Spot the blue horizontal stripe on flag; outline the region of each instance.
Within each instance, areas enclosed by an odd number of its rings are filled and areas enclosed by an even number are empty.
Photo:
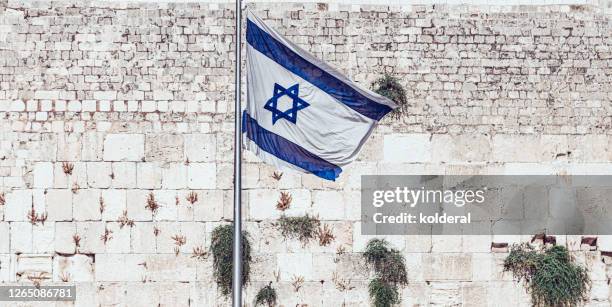
[[[319,157],[296,144],[282,137],[267,130],[259,125],[256,120],[249,115],[245,110],[243,113],[243,133],[246,132],[247,137],[257,144],[263,150],[286,162],[297,166],[313,174],[322,178],[334,181],[342,171],[341,168]]]
[[[250,20],[247,20],[247,42],[257,50],[288,70],[319,88],[357,112],[367,117],[378,121],[393,109],[388,106],[377,102],[365,96],[346,83],[308,61],[263,30]]]

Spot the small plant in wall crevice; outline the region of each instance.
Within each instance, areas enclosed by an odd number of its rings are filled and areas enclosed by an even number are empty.
[[[255,298],[255,306],[261,306],[259,305],[265,306],[272,307],[276,305],[277,301],[277,295],[276,290],[272,287],[272,283],[271,281],[268,285],[260,289]]]
[[[527,243],[511,246],[510,254],[504,261],[504,271],[510,271],[519,282],[523,281],[528,292],[531,296],[532,305],[537,307],[550,306],[576,306],[587,301],[590,288],[591,281],[586,268],[575,263],[567,249],[562,246],[555,246],[538,249]]]
[[[221,293],[226,296],[230,294],[232,290],[233,258],[233,225],[220,225],[215,228],[212,233],[211,245],[210,250],[213,256],[213,262],[214,276]],[[248,283],[250,275],[250,265],[252,260],[251,255],[251,248],[247,233],[243,230],[242,237],[242,286]]]
[[[399,251],[390,247],[388,242],[382,239],[373,239],[368,242],[363,256],[367,264],[375,271],[375,278],[370,281],[369,288],[369,294],[372,300],[373,306],[378,307],[389,307],[400,303],[399,287],[404,286],[408,284],[407,273],[405,265],[405,260]]]
[[[398,107],[395,111],[391,113],[394,118],[398,118],[406,111],[408,104],[406,96],[406,91],[399,82],[399,79],[389,74],[385,74],[376,80],[372,83],[372,87],[373,91],[380,95],[388,98],[396,103]]]
[[[278,221],[277,226],[281,233],[285,238],[295,239],[299,239],[303,244],[307,244],[311,239],[316,238],[318,229],[320,222],[318,218],[307,215],[295,217],[288,217],[284,215],[281,216]]]

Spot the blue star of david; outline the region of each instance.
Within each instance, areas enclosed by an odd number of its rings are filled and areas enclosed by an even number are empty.
[[[273,96],[265,103],[264,109],[268,110],[272,112],[272,120],[273,126],[276,122],[276,121],[282,118],[296,124],[297,120],[297,112],[311,105],[299,97],[299,84],[296,84],[288,88],[286,88],[276,83],[274,85]],[[278,99],[285,95],[292,99],[292,107],[284,111],[279,110],[277,107],[278,103]]]

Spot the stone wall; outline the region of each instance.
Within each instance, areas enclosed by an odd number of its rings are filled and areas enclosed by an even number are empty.
[[[0,203],[0,283],[28,283],[41,278],[44,284],[68,282],[78,285],[78,306],[227,306],[229,302],[217,292],[212,273],[212,256],[203,261],[193,257],[194,247],[209,248],[211,230],[232,218],[233,42],[233,4],[180,4],[107,2],[24,2],[0,1],[0,189],[6,200]],[[573,5],[535,6],[457,6],[435,5],[390,6],[257,3],[248,6],[287,37],[367,86],[385,71],[397,75],[408,92],[410,105],[404,117],[384,119],[358,158],[335,183],[287,171],[279,181],[272,177],[275,170],[246,152],[244,167],[244,212],[254,251],[253,278],[246,292],[249,307],[258,288],[273,280],[283,306],[368,306],[367,275],[360,254],[370,237],[359,234],[359,181],[362,174],[612,174],[612,28],[609,16],[600,7]],[[386,238],[406,256],[410,284],[402,290],[404,306],[529,306],[528,294],[500,268],[506,252],[491,249],[491,244],[525,241],[531,237],[444,236],[396,236]],[[600,251],[612,251],[612,239],[600,236],[595,248],[582,243],[580,236],[562,236],[556,240],[571,249],[576,259],[590,267],[593,284],[590,306],[610,306],[612,267]],[[332,229],[336,238],[329,247],[283,239],[272,223],[281,215],[275,206],[282,190],[294,198],[287,215],[314,214]],[[145,207],[151,195],[160,208],[154,213]],[[302,276],[305,283],[295,292],[293,279]],[[198,200],[191,205],[186,196],[197,192]],[[177,246],[176,235],[186,237],[186,244]]]

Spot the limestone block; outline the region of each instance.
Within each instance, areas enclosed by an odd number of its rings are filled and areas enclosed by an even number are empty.
[[[470,255],[451,253],[445,253],[443,254],[425,254],[423,257],[423,261],[425,269],[424,276],[426,280],[470,280],[472,276],[471,271],[464,269],[472,266],[472,259]]]
[[[492,253],[472,253],[472,281],[488,281],[495,280],[495,269],[496,263]]]
[[[323,285],[319,282],[306,282],[304,284],[299,292],[295,293],[290,282],[284,282],[279,284],[278,285],[277,293],[278,295],[278,300],[282,302],[286,302],[287,306],[314,306],[321,307],[325,306],[323,303],[324,287],[329,287],[329,285]],[[330,296],[334,296],[338,292],[333,292]],[[256,293],[252,294],[256,296]]]
[[[154,284],[156,288],[156,292],[159,296],[159,306],[167,306],[177,304],[191,304],[190,289],[191,285],[188,283],[182,283],[170,282],[168,283],[158,283]]]
[[[104,140],[104,152],[103,157],[105,161],[140,161],[144,158],[145,138],[143,134],[107,134]]]
[[[160,164],[156,163],[142,162],[144,163],[137,163],[137,187],[141,189],[157,189],[161,188],[162,180],[162,169]]]
[[[112,172],[112,164],[105,162],[87,162],[87,176],[88,186],[94,188],[109,188],[111,184],[111,178],[114,176]]]
[[[609,151],[609,137],[606,135],[578,135],[570,139],[572,152],[571,157],[572,161],[589,162],[609,162],[612,157]]]
[[[53,279],[56,283],[62,281],[62,278],[68,278],[69,282],[90,282],[94,281],[94,257],[81,254],[75,254],[77,255],[65,256],[56,255],[53,259],[53,272],[54,274]]]
[[[242,185],[244,189],[248,189],[255,188],[259,186],[259,167],[257,164],[249,163],[243,163],[242,168]],[[233,175],[232,179],[233,181]],[[233,182],[232,185],[233,187]],[[232,173],[233,174],[233,170]]]
[[[179,247],[173,237],[178,236],[182,236],[188,239],[182,231],[180,227],[180,223],[176,222],[157,222],[156,225],[160,232],[156,239],[157,241],[157,252],[160,253],[175,254],[175,248]]]
[[[55,247],[55,251],[59,253],[69,254],[75,252],[75,243],[73,237],[77,233],[76,224],[72,222],[56,222],[55,225],[55,236],[54,241]]]
[[[590,295],[590,299],[596,301],[603,301],[608,300],[610,293],[610,288],[606,281],[594,281],[591,286]]]
[[[173,100],[174,98],[174,96],[172,92],[167,90],[154,90],[153,92],[153,96],[155,100]]]
[[[159,208],[153,215],[154,220],[159,221],[176,221],[178,218],[178,209],[179,205],[176,204],[176,202],[178,195],[176,191],[170,190],[162,190],[153,192],[154,200],[158,204]]]
[[[194,221],[194,211],[197,204],[202,204],[200,197],[200,195],[203,195],[203,191],[190,191],[196,194],[199,200],[193,204],[187,200],[187,195],[191,195],[188,193],[182,193],[177,191],[175,196],[178,200],[177,211],[178,216],[177,219],[179,221]],[[222,207],[223,206],[219,207],[219,211],[221,211]],[[218,220],[220,219],[215,219]]]
[[[443,134],[434,134],[432,137],[432,161],[437,162],[487,162],[491,154],[491,140],[488,136],[479,134],[477,135],[460,135],[456,136]]]
[[[345,218],[345,211],[346,205],[343,192],[341,191],[314,191],[313,194],[313,205],[312,210],[314,214],[318,215],[321,220],[340,220]],[[357,203],[352,205],[358,205]]]
[[[399,135],[393,134],[391,135],[385,135],[384,140],[383,151],[384,161],[391,162],[427,162],[431,161],[431,141],[429,135],[421,134],[415,134]]]
[[[432,247],[432,252],[446,253],[447,252],[461,252],[463,248],[463,240],[462,236],[458,235],[435,235],[431,237]]]
[[[100,199],[101,195],[100,190],[94,189],[82,189],[77,193],[73,195],[73,215],[75,220],[80,221],[96,221],[101,219]]]
[[[351,221],[361,221],[361,192],[357,190],[345,190],[343,194],[344,200],[345,198],[347,204],[345,208],[346,212],[346,220]]]
[[[105,229],[108,230],[109,235],[108,240],[105,244],[106,249],[106,253],[131,253],[131,228],[128,226],[121,227],[119,223],[115,222],[108,222]]]
[[[493,150],[492,161],[499,162],[540,162],[541,145],[539,137],[531,135],[506,135],[498,134],[493,137]]]
[[[34,179],[33,186],[36,188],[48,188],[53,187],[53,181],[54,183],[53,174],[53,163],[49,162],[39,162],[34,165],[33,173]]]
[[[313,263],[313,257],[311,253],[280,253],[276,255],[277,269],[280,273],[280,277],[282,281],[291,281],[294,276],[302,276],[307,281],[312,281],[314,276]]]
[[[127,190],[127,214],[130,219],[136,221],[152,221],[152,212],[145,207],[147,203],[147,198],[150,191],[142,190]]]
[[[43,224],[38,224],[32,227],[32,239],[33,251],[34,253],[51,254],[54,252],[55,227],[55,223],[51,222],[47,222]]]
[[[127,290],[128,284],[124,283],[116,282],[110,282],[106,283],[100,283],[101,286],[96,287],[95,292],[95,302],[103,306],[110,306],[124,304],[127,300]],[[97,271],[95,276],[98,276]],[[142,285],[142,282],[138,283]]]
[[[249,234],[252,246],[257,250],[263,251],[271,253],[283,252],[287,251],[288,246],[287,241],[278,230],[272,221],[263,221],[259,223],[248,223],[245,228]]]
[[[195,281],[196,271],[195,263],[190,255],[186,255],[180,254],[177,256],[173,254],[158,254],[154,255],[150,255],[146,258],[147,268],[147,279],[153,281],[167,281],[180,282]]]
[[[232,189],[233,187],[233,164],[225,163],[217,163],[216,167],[217,169],[217,178],[216,180],[217,188],[222,189]]]
[[[154,234],[154,230],[156,226],[154,223],[146,222],[136,222],[134,227],[131,228],[132,233],[131,238],[131,245],[134,253],[156,253],[156,235]]]
[[[592,251],[587,251],[585,257],[586,266],[589,268],[589,275],[592,281],[607,281],[607,268],[606,264],[602,261],[602,257],[600,253]]]
[[[33,255],[23,254],[21,255],[17,255],[16,259],[15,268],[15,274],[17,278],[17,281],[25,282],[29,282],[28,277],[40,276],[42,274],[47,277],[52,277],[52,256],[48,255]]]
[[[212,163],[190,163],[187,168],[188,188],[193,189],[214,189],[216,186],[216,164]]]
[[[402,289],[402,302],[408,306],[429,306],[430,304],[431,293],[431,289],[428,284],[422,283],[410,283],[408,286]]]
[[[517,306],[517,302],[519,301],[519,292],[524,290],[521,285],[513,281],[509,281],[505,282],[492,282],[488,284],[487,295],[487,301],[491,304],[498,306],[509,307],[513,306]]]
[[[259,176],[258,187],[263,188],[273,186],[277,186],[281,189],[293,189],[301,187],[301,180],[300,173],[293,171],[281,171],[277,169],[273,166],[268,164],[256,164],[260,167]],[[282,174],[280,180],[274,179],[273,176],[275,172],[278,174]],[[218,188],[225,187],[225,185],[221,186],[218,178]],[[228,176],[231,185],[232,176]],[[219,171],[219,165],[218,168]]]
[[[344,167],[343,172],[337,181],[345,189],[361,189],[361,179],[362,175],[369,175],[377,173],[377,164],[373,162],[359,161],[350,164],[346,167]]]
[[[405,248],[406,252],[430,252],[432,249],[432,236],[428,235],[407,235],[403,237],[405,237],[406,241],[406,246]]]
[[[42,133],[35,138],[31,138],[27,139],[20,143],[16,149],[16,153],[18,157],[26,159],[33,161],[55,161],[57,154],[57,138],[55,134],[49,133]]]
[[[484,307],[489,306],[487,299],[487,289],[485,285],[467,283],[462,285],[462,305],[467,306]]]
[[[205,223],[199,222],[184,222],[180,223],[180,227],[181,233],[186,237],[186,243],[179,248],[182,253],[191,254],[196,247],[205,248],[207,247],[206,234],[206,230]]]
[[[313,264],[313,280],[322,280],[331,281],[333,278],[336,271],[337,262],[338,256],[333,253],[312,253]]]
[[[83,161],[98,161],[102,160],[103,155],[104,143],[104,133],[89,131],[83,133],[81,138],[82,146],[81,157]],[[113,142],[118,144],[118,140]],[[110,146],[116,146],[114,144]]]
[[[104,243],[101,239],[101,237],[104,233],[105,227],[105,223],[101,222],[76,222],[76,232],[81,238],[79,247],[77,247],[78,251],[82,253],[102,253],[105,251],[105,247]]]
[[[125,284],[125,296],[121,302],[131,306],[160,306],[160,294],[158,287],[158,283],[140,283],[129,283]],[[171,284],[166,284],[165,287],[171,287]]]
[[[124,210],[126,210],[127,195],[125,190],[111,189],[101,190],[101,196],[103,204],[102,216],[102,220],[107,221],[116,221],[122,215]]]
[[[5,195],[6,201],[4,208],[4,221],[26,221],[28,213],[31,210],[33,202],[32,197],[32,190],[14,190]]]
[[[95,280],[99,282],[121,282],[136,281],[141,282],[147,275],[145,264],[148,260],[146,255],[138,254],[97,254],[95,260],[96,268],[113,268],[111,269],[95,269]],[[121,296],[117,296],[118,300]]]
[[[45,207],[47,212],[49,221],[71,221],[73,216],[72,211],[73,208],[72,199],[73,196],[71,191],[67,189],[50,189],[47,190]]]
[[[423,260],[423,253],[407,253],[403,254],[405,261],[406,267],[408,274],[408,278],[409,282],[414,282],[412,281],[421,282],[425,281],[423,275],[424,271]]]
[[[162,187],[166,189],[183,189],[187,187],[187,166],[183,163],[166,163],[162,169]]]
[[[116,162],[112,164],[112,177],[111,175],[112,182],[111,186],[114,188],[136,188],[137,184],[136,177],[137,179],[136,164],[138,163],[128,162]]]
[[[95,100],[112,100],[116,99],[117,93],[118,92],[112,91],[97,91],[92,93]]]
[[[185,161],[183,154],[183,149],[184,145],[183,136],[179,134],[147,134],[145,150],[146,154],[146,161],[161,161],[166,162]]]
[[[67,166],[73,167],[71,175],[64,172],[64,163],[54,163],[54,187],[57,188],[71,189],[75,188],[85,188],[88,186],[87,179],[87,163],[77,162],[68,162]]]
[[[457,306],[461,304],[462,300],[462,292],[459,284],[446,282],[440,283],[436,282],[431,284],[431,299],[430,304],[434,306]]]
[[[187,159],[191,162],[210,162],[215,160],[216,154],[216,146],[217,148],[216,136],[213,134],[185,134],[185,155]]]
[[[276,258],[273,254],[269,253],[258,253],[252,255],[253,260],[251,267],[252,281],[269,281],[271,276],[277,273],[275,270],[277,266],[276,263]],[[200,270],[198,267],[198,279],[200,279]],[[313,268],[318,268],[318,265]]]
[[[294,190],[288,191],[292,198],[289,208],[283,212],[276,209],[276,205],[280,197],[280,193],[275,191],[258,189],[248,191],[248,206],[249,218],[257,220],[270,219],[275,219],[280,217],[282,212],[283,213],[288,216],[301,216],[310,211],[311,201],[310,191],[306,190]]]

